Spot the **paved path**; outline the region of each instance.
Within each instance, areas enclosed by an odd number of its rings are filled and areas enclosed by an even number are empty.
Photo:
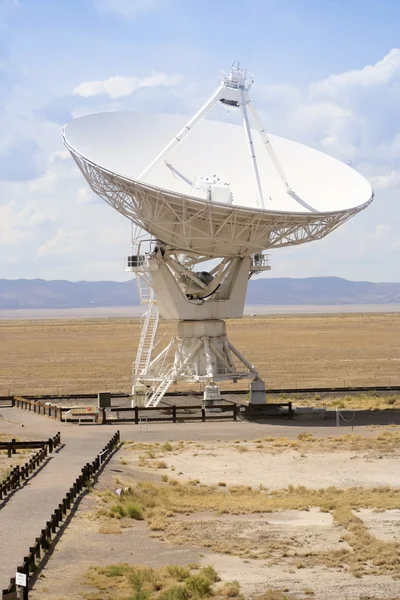
[[[111,437],[117,428],[111,427],[79,427],[69,424],[63,424],[54,420],[18,409],[2,409],[0,413],[3,417],[0,421],[0,431],[7,434],[28,436],[37,439],[46,439],[60,430],[63,447],[51,455],[48,461],[23,489],[17,491],[0,510],[0,591],[8,586],[10,577],[14,576],[16,568],[20,564],[51,515],[75,480],[84,464],[92,460]]]

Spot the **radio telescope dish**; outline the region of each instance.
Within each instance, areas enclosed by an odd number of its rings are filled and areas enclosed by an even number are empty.
[[[221,74],[218,88],[191,119],[176,115],[155,115],[120,112],[94,114],[78,118],[63,128],[63,140],[92,189],[115,209],[148,233],[157,243],[146,256],[137,246],[128,268],[137,275],[138,282],[150,286],[149,311],[135,365],[134,388],[156,382],[159,387],[153,390],[148,405],[156,405],[172,381],[205,381],[211,387],[223,379],[258,378],[257,371],[227,339],[223,319],[242,316],[248,276],[269,268],[263,251],[273,248],[296,245],[322,238],[369,205],[374,196],[369,183],[351,167],[317,150],[277,136],[267,134],[249,96],[253,77],[235,65],[229,74]],[[149,327],[158,327],[153,290],[157,293],[161,317],[179,320],[175,357],[166,375],[162,370],[165,358],[151,358],[155,333],[149,336]],[[242,120],[242,126],[204,118],[215,105],[224,111],[237,111]],[[211,259],[220,259],[219,264],[210,271],[196,271],[196,265]],[[150,338],[150,348],[144,348]]]

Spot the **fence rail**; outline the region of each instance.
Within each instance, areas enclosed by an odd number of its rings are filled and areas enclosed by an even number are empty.
[[[28,600],[29,589],[31,576],[37,572],[38,567],[48,551],[50,550],[53,539],[65,518],[75,506],[79,499],[80,494],[89,484],[92,478],[100,469],[104,463],[118,446],[120,442],[120,433],[118,430],[99,454],[95,458],[91,463],[86,463],[82,469],[81,473],[59,505],[56,507],[49,520],[41,531],[40,536],[35,539],[34,545],[30,547],[27,556],[24,557],[21,565],[16,568],[16,572],[26,575],[26,586],[22,588],[22,594],[20,597],[24,600]],[[13,600],[16,598],[17,588],[15,578],[11,578],[8,587],[2,591],[2,600]]]
[[[41,448],[22,466],[18,465],[12,469],[9,475],[4,481],[0,483],[0,501],[7,495],[15,489],[20,486],[21,482],[26,480],[30,475],[40,464],[61,442],[60,432],[58,432],[54,438],[50,438],[46,441],[20,442],[13,440],[10,442],[4,442],[0,443],[0,450],[7,449],[9,459],[18,449]]]
[[[42,414],[47,416],[52,417],[61,421],[62,419],[62,413],[67,409],[45,402],[39,400],[35,400],[29,399],[24,397],[14,396],[14,406],[39,414]]]
[[[141,418],[145,418],[149,422],[170,422],[175,423],[185,421],[200,421],[205,422],[211,420],[232,420],[236,421],[239,410],[237,404],[233,403],[226,405],[215,406],[214,410],[219,412],[212,412],[203,405],[193,405],[185,407],[176,406],[150,407],[112,407],[108,409],[102,409],[102,420],[103,424],[132,422],[139,424]],[[128,417],[120,418],[120,413],[125,413],[132,414],[132,417]],[[116,417],[108,416],[116,413]],[[197,411],[194,415],[192,411]]]

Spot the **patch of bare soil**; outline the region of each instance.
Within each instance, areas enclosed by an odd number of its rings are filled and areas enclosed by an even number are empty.
[[[374,510],[365,508],[356,512],[357,517],[361,519],[371,533],[378,538],[382,540],[400,542],[400,509],[395,509],[375,512]]]
[[[399,427],[389,431],[380,431],[375,437],[365,437],[348,435],[330,439],[315,438],[310,434],[299,434],[298,439],[292,440],[285,438],[269,438],[255,442],[241,442],[237,444],[217,443],[203,443],[199,444],[181,443],[159,445],[127,444],[122,458],[123,464],[136,468],[140,467],[147,470],[162,469],[164,473],[183,481],[190,479],[199,479],[202,483],[210,485],[248,485],[256,487],[261,485],[270,490],[285,488],[291,485],[302,485],[308,488],[316,489],[333,485],[339,488],[359,486],[367,487],[386,486],[399,487],[398,466],[400,451],[400,436]]]
[[[349,548],[348,544],[344,542],[345,529],[334,525],[332,517],[329,513],[321,513],[318,508],[312,508],[308,511],[300,511],[292,510],[275,513],[252,515],[215,515],[194,513],[189,517],[170,520],[161,537],[175,544],[187,543],[191,545],[205,547],[224,554],[233,554],[249,558],[279,559],[294,555],[296,563],[301,555],[325,551],[336,548],[338,544],[343,543],[342,547]]]

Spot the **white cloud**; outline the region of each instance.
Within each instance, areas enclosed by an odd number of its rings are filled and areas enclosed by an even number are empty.
[[[387,85],[400,76],[400,48],[394,48],[381,60],[377,61],[374,65],[370,65],[358,70],[353,70],[339,74],[332,75],[321,81],[317,82],[310,86],[310,93],[311,97],[322,95],[333,95],[338,93],[347,88],[355,87],[368,88]]]
[[[111,12],[127,19],[134,19],[138,13],[157,10],[167,6],[166,0],[94,0],[94,5],[100,13],[106,13]]]
[[[22,248],[25,244],[34,242],[37,233],[40,229],[49,228],[55,219],[52,215],[44,211],[34,202],[27,201],[22,207],[16,200],[6,203],[0,204],[0,246],[9,247],[9,248],[22,245]]]
[[[141,88],[161,86],[170,87],[177,85],[183,78],[178,75],[170,75],[163,73],[154,73],[151,76],[142,78],[134,76],[130,77],[114,76],[104,80],[84,82],[77,86],[73,91],[74,95],[78,95],[86,98],[105,94],[114,99],[125,97],[130,95]]]
[[[36,254],[36,258],[42,258],[46,256],[58,256],[63,255],[68,256],[75,255],[80,252],[82,245],[85,241],[87,235],[86,231],[77,228],[72,230],[61,228],[59,228],[53,236],[38,247]]]
[[[373,186],[376,191],[381,190],[400,188],[400,171],[394,169],[389,173],[378,175],[371,178],[371,182]]]

